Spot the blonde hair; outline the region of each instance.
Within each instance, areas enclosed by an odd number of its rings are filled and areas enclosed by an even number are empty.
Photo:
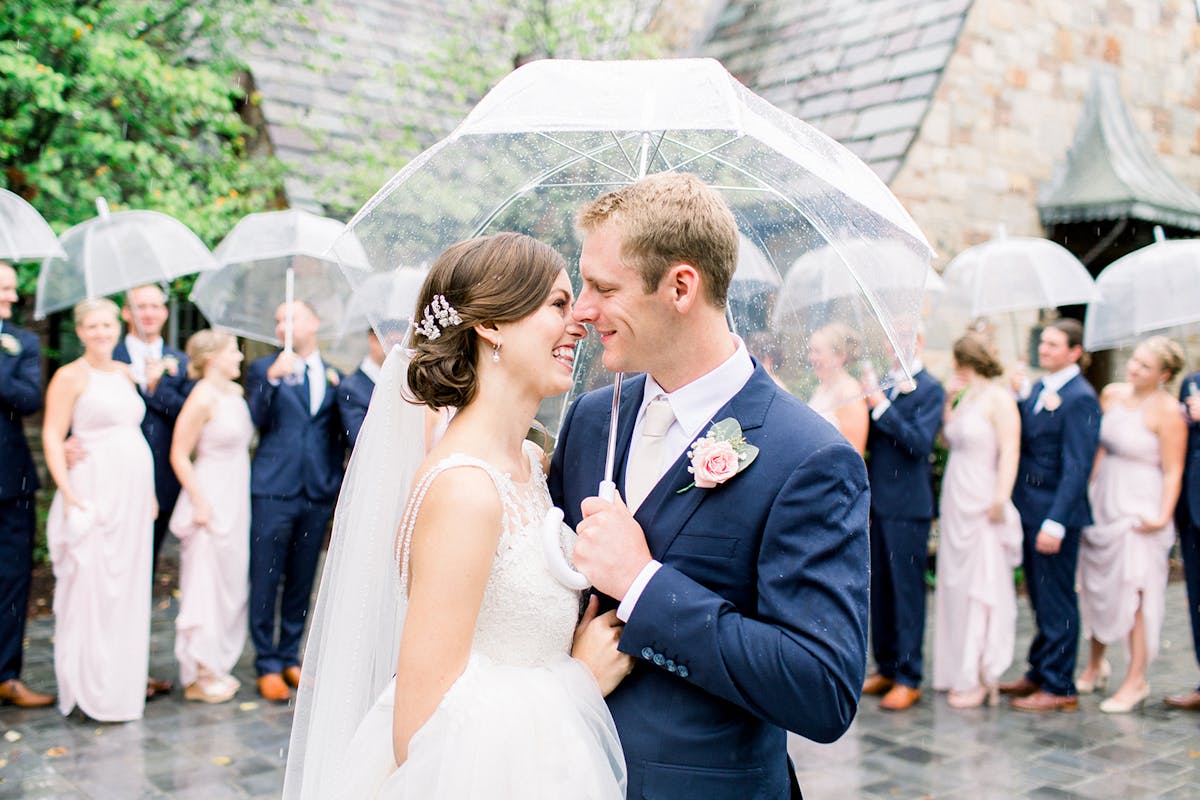
[[[202,377],[205,368],[212,358],[228,347],[230,343],[236,343],[236,338],[228,333],[211,329],[206,329],[197,332],[188,338],[185,348],[189,361],[187,368],[189,378],[194,380]]]
[[[1172,380],[1182,369],[1184,365],[1184,353],[1179,344],[1164,336],[1159,335],[1150,337],[1139,343],[1138,347],[1144,347],[1157,359],[1160,369],[1167,372],[1167,381]]]
[[[86,299],[73,306],[73,320],[76,328],[80,327],[85,319],[93,312],[103,310],[109,312],[115,322],[119,320],[120,311],[117,305],[106,297]]]
[[[585,205],[579,212],[577,225],[585,233],[590,233],[610,222],[618,226],[621,237],[620,257],[640,273],[646,293],[655,291],[668,269],[682,262],[694,266],[703,278],[704,296],[715,307],[724,309],[729,286],[737,266],[738,238],[734,216],[722,197],[693,174],[685,173],[659,173],[608,193]]]

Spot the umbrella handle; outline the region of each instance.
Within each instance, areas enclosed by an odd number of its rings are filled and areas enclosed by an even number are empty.
[[[552,506],[547,512],[543,521],[542,534],[543,553],[548,568],[552,576],[566,587],[581,592],[592,586],[586,576],[571,567],[564,556],[560,538],[564,517],[563,510]]]

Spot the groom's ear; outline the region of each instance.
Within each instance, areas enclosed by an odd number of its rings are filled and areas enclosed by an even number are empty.
[[[702,289],[700,273],[695,266],[685,262],[681,262],[668,269],[660,283],[660,288],[666,292],[677,312],[685,313],[699,300]]]

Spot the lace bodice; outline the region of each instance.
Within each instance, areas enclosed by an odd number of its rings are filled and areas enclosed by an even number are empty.
[[[519,483],[486,462],[464,454],[452,454],[438,463],[415,484],[401,523],[396,552],[399,564],[401,597],[408,595],[410,545],[419,507],[434,478],[447,470],[465,467],[482,469],[493,479],[502,503],[502,530],[475,629],[472,650],[500,663],[526,666],[539,664],[569,652],[579,609],[579,593],[560,584],[548,571],[541,548],[542,522],[551,503],[537,445],[527,441],[525,448],[531,464],[531,477],[527,483]],[[565,540],[571,531],[564,525],[561,533]]]

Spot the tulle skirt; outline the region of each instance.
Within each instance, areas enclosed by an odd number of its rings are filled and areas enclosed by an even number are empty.
[[[358,728],[348,750],[348,782],[340,798],[491,800],[510,798],[525,800],[622,800],[625,796],[625,764],[615,726],[593,677],[583,665],[565,655],[545,665],[531,667],[497,664],[481,654],[472,654],[466,668],[425,725],[411,739],[405,764],[397,769],[392,748],[394,681],[389,683]]]

